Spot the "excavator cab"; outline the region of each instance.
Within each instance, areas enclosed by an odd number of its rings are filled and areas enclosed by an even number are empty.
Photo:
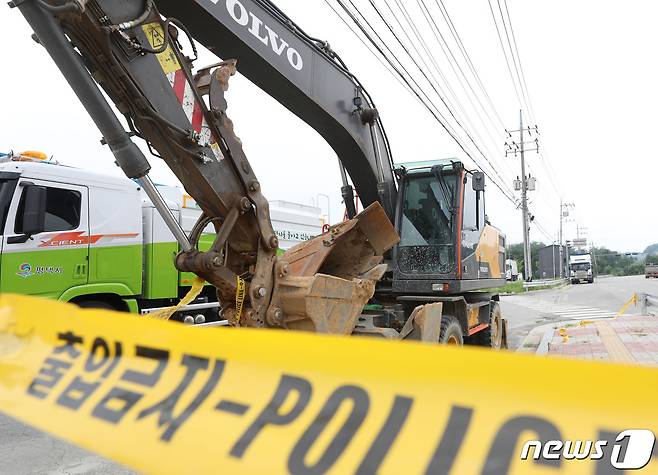
[[[453,294],[479,289],[494,287],[504,284],[504,236],[487,222],[485,215],[484,177],[481,172],[471,172],[457,159],[402,164],[396,167],[399,191],[395,226],[400,236],[400,242],[392,253],[394,274],[393,290],[400,293]]]

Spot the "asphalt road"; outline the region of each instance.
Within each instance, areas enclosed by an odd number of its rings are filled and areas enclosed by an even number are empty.
[[[13,475],[33,474],[46,475],[72,475],[76,474],[113,475],[120,475],[133,473],[113,463],[42,432],[31,428],[13,419],[0,414],[0,474]]]
[[[658,296],[658,280],[647,280],[641,277],[603,277],[596,280],[594,284],[569,285],[558,289],[501,297],[501,307],[508,324],[510,348],[516,349],[530,330],[539,325],[572,319],[591,318],[605,318],[616,314],[634,292],[645,292]],[[57,475],[72,474],[127,474],[131,472],[108,461],[0,414],[0,474],[53,474]],[[634,313],[636,309],[630,308],[628,313]]]
[[[642,292],[658,296],[658,279],[646,279],[642,276],[632,276],[628,277],[598,277],[593,284],[568,285],[557,289],[539,291],[501,297],[501,308],[503,315],[508,321],[508,341],[510,349],[517,349],[529,331],[540,325],[569,320],[604,318],[614,316],[632,296],[635,292]],[[627,310],[628,314],[637,313],[639,310],[632,306]]]

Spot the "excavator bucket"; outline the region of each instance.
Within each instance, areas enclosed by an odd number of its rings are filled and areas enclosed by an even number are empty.
[[[374,293],[376,283],[385,273],[386,267],[382,262],[384,253],[399,242],[399,237],[380,204],[375,202],[354,218],[334,226],[326,233],[292,248],[279,258],[277,263],[272,308],[280,309],[278,323],[286,328],[336,334],[350,334],[364,306]]]

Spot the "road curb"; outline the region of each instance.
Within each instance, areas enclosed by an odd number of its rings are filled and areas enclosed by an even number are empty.
[[[581,321],[588,320],[586,319],[580,319],[578,320],[567,320],[540,325],[532,329],[517,348],[516,352],[527,353],[533,353],[541,355],[546,355],[549,349],[548,344],[551,340],[553,331],[561,327],[577,325]],[[608,317],[596,320],[605,320],[615,318],[613,317]]]

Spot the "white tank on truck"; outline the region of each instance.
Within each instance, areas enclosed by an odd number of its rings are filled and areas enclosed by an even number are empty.
[[[177,271],[173,262],[180,247],[151,201],[134,181],[58,164],[39,151],[0,155],[0,293],[15,293],[39,296],[77,304],[83,307],[107,308],[144,314],[176,304],[192,285],[194,274]],[[271,210],[273,227],[280,237],[280,245],[284,249],[323,232],[319,209],[311,206],[285,202],[274,202]],[[201,212],[194,200],[179,187],[158,185],[158,189],[175,218],[187,232],[191,231]],[[219,320],[215,287],[207,286],[197,299],[178,313],[173,318],[201,323]],[[209,248],[216,234],[213,228],[207,227],[199,242],[199,249]]]

